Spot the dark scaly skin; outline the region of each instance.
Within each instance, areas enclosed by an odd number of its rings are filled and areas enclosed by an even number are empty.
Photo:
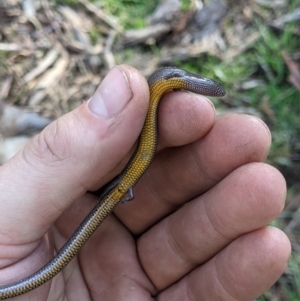
[[[51,279],[61,271],[72,259],[97,228],[112,211],[117,204],[124,199],[129,190],[134,186],[149,166],[155,154],[157,145],[157,110],[159,102],[162,96],[166,91],[174,89],[180,89],[208,96],[214,96],[216,97],[225,95],[225,91],[220,84],[210,79],[206,78],[172,67],[167,67],[158,70],[149,78],[148,83],[150,91],[150,99],[149,106],[145,122],[140,135],[139,144],[136,151],[115,181],[103,192],[94,208],[84,220],[58,253],[43,267],[35,273],[24,279],[13,284],[0,287],[0,300],[2,300],[23,294],[38,287]]]

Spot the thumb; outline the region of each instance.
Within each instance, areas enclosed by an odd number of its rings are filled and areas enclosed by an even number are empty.
[[[26,248],[27,255],[37,246],[38,241],[61,214],[68,207],[80,196],[88,190],[94,190],[98,188],[117,173],[123,163],[124,158],[128,156],[142,128],[147,109],[148,93],[148,87],[144,78],[134,69],[127,66],[120,66],[112,69],[104,79],[91,99],[83,104],[75,110],[65,115],[48,126],[41,134],[36,137],[20,152],[8,162],[0,168],[0,204],[1,208],[0,231],[0,267],[2,258],[7,259],[9,253],[5,247],[5,256],[1,252],[3,245],[17,248],[30,242],[30,248]],[[5,260],[6,265],[13,262]]]

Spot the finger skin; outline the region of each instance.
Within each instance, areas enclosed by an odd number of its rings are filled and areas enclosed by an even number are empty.
[[[161,290],[182,278],[200,264],[206,261],[225,247],[234,240],[245,233],[250,232],[265,226],[280,214],[284,206],[286,191],[285,181],[281,174],[274,168],[264,163],[252,163],[241,167],[235,170],[217,185],[206,193],[188,203],[173,214],[161,221],[139,238],[138,246],[140,261],[144,269],[156,287]]]
[[[175,147],[188,144],[197,140],[206,135],[213,126],[215,121],[215,108],[211,101],[203,96],[185,91],[177,91],[175,92],[170,92],[164,95],[161,100],[158,111],[158,151],[168,147]]]
[[[251,162],[263,162],[267,155],[271,141],[270,133],[265,124],[255,117],[242,114],[229,114],[218,118],[211,129],[207,127],[208,132],[204,137],[182,147],[166,149],[157,155],[144,176],[134,189],[135,199],[124,206],[118,207],[115,212],[120,220],[132,231],[137,234],[142,233],[153,224],[172,212],[189,200],[208,190],[238,167]],[[204,126],[199,119],[198,129]]]
[[[157,298],[158,301],[170,300],[179,301],[215,300],[224,301],[250,301],[255,299],[271,287],[283,272],[287,265],[291,250],[291,245],[286,235],[280,229],[269,227],[265,227],[241,236],[234,241],[209,261],[193,271],[177,283],[161,293]]]
[[[124,94],[129,89],[130,98],[126,106],[117,114],[107,117],[96,115],[89,109],[88,102],[83,103],[79,108],[65,115],[50,125],[39,135],[11,160],[0,168],[0,204],[1,208],[0,229],[0,285],[11,283],[11,279],[5,275],[12,275],[15,281],[27,276],[45,263],[53,254],[53,243],[50,235],[41,240],[45,234],[62,213],[68,207],[79,197],[89,190],[98,188],[117,172],[123,163],[124,157],[130,156],[135,142],[143,125],[148,105],[148,86],[146,80],[133,68],[122,66],[123,71],[119,71],[115,67],[112,71],[114,80],[117,76],[123,82],[126,75],[127,81]],[[26,270],[22,267],[27,266]]]

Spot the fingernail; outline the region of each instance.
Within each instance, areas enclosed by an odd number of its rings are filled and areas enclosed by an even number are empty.
[[[215,107],[213,103],[209,98],[203,97],[212,107],[215,111]]]
[[[133,95],[131,90],[125,73],[123,69],[117,66],[110,71],[100,84],[96,91],[92,97],[89,101],[88,106],[91,111],[98,116],[109,117],[113,116],[119,113],[126,105],[129,102]]]
[[[255,118],[262,124],[263,124],[263,125],[265,128],[270,138],[272,136],[271,132],[269,128],[265,122],[261,119],[256,116],[252,116]]]

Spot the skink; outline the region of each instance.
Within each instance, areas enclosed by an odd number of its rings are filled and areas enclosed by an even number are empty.
[[[137,149],[119,176],[104,189],[95,207],[88,215],[79,226],[75,232],[58,252],[48,263],[35,273],[13,284],[0,287],[0,300],[2,300],[20,295],[28,292],[47,282],[60,272],[72,259],[93,233],[104,220],[112,211],[117,204],[128,199],[128,193],[132,196],[132,189],[149,166],[155,154],[157,145],[157,110],[159,102],[163,94],[167,91],[175,89],[180,89],[208,96],[220,97],[225,95],[225,92],[221,85],[213,80],[172,67],[167,67],[158,70],[149,78],[148,82],[150,93],[150,100],[147,114],[144,125],[141,132]]]

